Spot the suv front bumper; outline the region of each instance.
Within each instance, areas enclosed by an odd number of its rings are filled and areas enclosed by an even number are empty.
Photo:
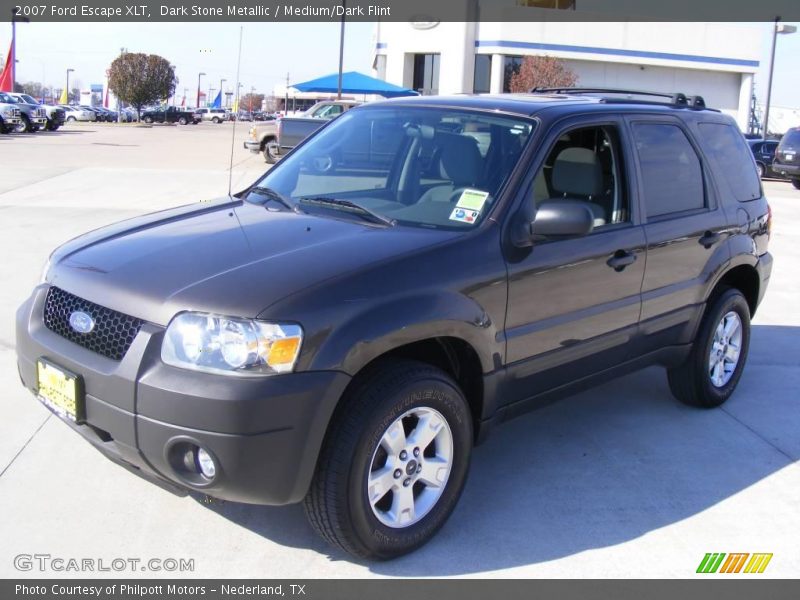
[[[276,505],[300,502],[308,490],[322,441],[334,409],[350,379],[345,373],[331,371],[298,373],[261,377],[239,377],[201,373],[167,366],[159,359],[163,328],[146,322],[122,361],[111,360],[67,340],[45,327],[42,317],[47,286],[40,286],[18,310],[16,324],[18,366],[23,385],[37,394],[37,360],[43,358],[81,377],[85,393],[85,421],[77,424],[61,418],[106,456],[148,479],[173,490],[191,490],[229,501]],[[210,480],[184,470],[174,456],[181,444],[204,448],[216,461],[216,475]]]

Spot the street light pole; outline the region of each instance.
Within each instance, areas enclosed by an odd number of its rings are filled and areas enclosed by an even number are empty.
[[[766,140],[768,135],[770,107],[774,67],[777,38],[778,34],[787,34],[796,33],[797,27],[780,23],[781,17],[776,17],[774,21],[773,28],[772,44],[770,62],[764,118],[763,131],[762,138]]]
[[[12,26],[11,53],[11,63],[10,67],[11,73],[11,91],[12,93],[16,91],[16,45],[16,22],[30,22],[30,18],[19,16],[12,10],[11,22]]]
[[[345,35],[345,26],[346,0],[342,0],[342,6],[343,8],[341,21],[340,36],[339,62],[338,75],[338,80],[337,99],[341,101],[342,93],[343,67],[344,35]]]
[[[205,72],[200,72],[198,75],[197,93],[196,100],[196,108],[200,108],[200,101],[201,81],[201,77],[207,74],[203,73]]]

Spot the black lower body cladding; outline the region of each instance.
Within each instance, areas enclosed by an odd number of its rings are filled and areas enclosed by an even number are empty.
[[[69,425],[109,458],[166,487],[199,491],[224,500],[257,504],[287,504],[301,501],[307,492],[330,417],[350,378],[346,374],[333,371],[297,373],[291,375],[253,378],[197,373],[164,365],[159,358],[163,329],[147,323],[120,362],[105,357],[73,343],[44,326],[43,311],[47,288],[41,285],[18,310],[16,326],[18,365],[23,385],[37,394],[37,361],[42,358],[80,377],[85,391],[85,422]],[[209,481],[185,472],[175,454],[187,448],[204,448],[216,461],[216,474]]]

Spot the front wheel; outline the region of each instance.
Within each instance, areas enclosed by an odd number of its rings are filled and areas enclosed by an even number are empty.
[[[757,171],[760,179],[764,178],[766,174],[766,170],[765,165],[761,163],[757,163]]]
[[[735,390],[742,373],[748,353],[750,336],[750,311],[746,300],[738,289],[728,288],[717,295],[707,310],[687,360],[679,367],[668,369],[668,382],[673,395],[685,404],[705,408],[712,408],[723,404]]]
[[[187,125],[188,120],[184,117],[181,117],[178,121],[180,125]]]
[[[31,123],[27,115],[23,114],[19,123],[15,127],[14,131],[17,133],[29,133],[33,131]]]
[[[792,179],[792,184],[796,190],[797,189],[800,190],[800,179]]]
[[[354,556],[372,559],[390,559],[407,553],[426,543],[442,527],[454,508],[465,484],[473,439],[471,414],[464,396],[454,381],[443,371],[425,364],[411,361],[397,361],[376,366],[356,380],[337,411],[322,449],[313,482],[304,502],[306,514],[311,524],[324,539]]]
[[[152,124],[154,120],[152,117],[148,116],[147,116],[143,118],[144,123],[148,124]]]

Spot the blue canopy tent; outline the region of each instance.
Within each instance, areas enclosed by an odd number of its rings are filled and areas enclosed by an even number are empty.
[[[379,95],[388,98],[419,95],[418,93],[410,89],[403,88],[379,79],[371,77],[355,71],[342,73],[342,93],[349,94]],[[338,90],[338,72],[317,79],[293,85],[296,90],[303,92],[315,92],[336,94]]]

